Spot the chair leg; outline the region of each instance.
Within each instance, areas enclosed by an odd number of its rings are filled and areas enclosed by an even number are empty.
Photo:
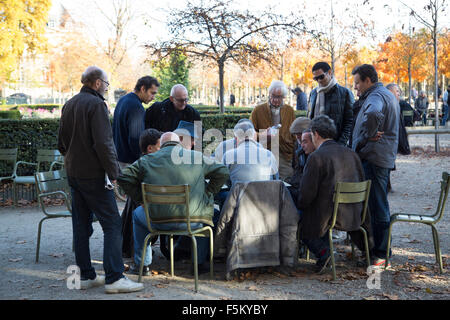
[[[390,248],[392,233],[392,227],[395,221],[391,221],[390,224],[388,234],[387,249],[386,254],[385,265],[385,269],[387,269],[389,262],[389,258]]]
[[[366,254],[366,258],[367,266],[368,267],[371,265],[369,249],[368,240],[368,238],[366,230],[362,227],[360,227],[361,232],[362,231],[364,238],[364,242]]]
[[[356,260],[355,259],[355,247],[353,242],[351,242],[352,261]]]
[[[14,207],[17,207],[17,186],[15,182],[13,182],[13,201]]]
[[[173,240],[173,235],[170,235],[169,242],[170,257],[171,273],[172,278],[174,275],[174,257]]]
[[[310,251],[309,250],[305,245],[306,249],[306,259],[309,263],[310,259]]]
[[[213,252],[214,252],[213,248],[214,244],[213,238],[213,234],[212,230],[209,229],[210,246],[210,278],[212,281],[214,277],[213,270]]]
[[[332,266],[333,280],[336,280],[336,273],[335,262],[334,251],[332,235],[332,229],[329,229],[329,241],[330,251]]]
[[[36,249],[36,253],[35,262],[38,263],[39,257],[40,245],[41,233],[42,227],[42,223],[46,220],[50,218],[48,217],[43,217],[45,218],[41,219],[38,225],[37,245]]]
[[[195,236],[191,236],[192,242],[192,247],[194,259],[193,264],[194,262],[194,273],[195,289],[196,294],[198,291],[198,272],[197,253],[197,245]]]
[[[437,230],[434,225],[431,225],[433,234],[433,240],[435,249],[436,261],[439,265],[439,269],[441,274],[443,273],[443,266],[441,253],[439,240],[439,236]]]
[[[151,238],[152,234],[150,232],[146,237],[144,241],[142,252],[140,265],[139,270],[139,275],[138,282],[141,282],[142,278],[143,269],[144,265],[144,261],[147,248],[148,243],[150,238]]]

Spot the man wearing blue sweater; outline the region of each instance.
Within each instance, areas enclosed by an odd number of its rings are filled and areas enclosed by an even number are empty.
[[[144,130],[144,124],[145,110],[142,103],[147,104],[153,100],[158,91],[159,83],[155,77],[146,76],[139,79],[135,87],[134,92],[130,92],[119,100],[114,112],[113,125],[113,133],[114,141],[120,163],[122,168],[128,164],[130,164],[139,159],[141,154],[139,146],[139,139],[140,135]]]
[[[152,101],[157,93],[160,85],[155,77],[146,76],[139,79],[135,87],[134,92],[130,92],[119,100],[114,112],[113,125],[113,137],[120,167],[122,170],[140,158],[141,154],[139,143],[140,134],[144,131],[144,122],[145,110],[142,103],[146,104]],[[138,206],[128,197],[122,213],[122,254],[124,258],[131,257],[133,248],[132,227],[132,212]]]

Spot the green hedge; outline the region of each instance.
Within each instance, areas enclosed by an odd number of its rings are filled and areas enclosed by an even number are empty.
[[[21,114],[19,110],[0,110],[0,119],[6,119],[19,120],[22,118]]]
[[[18,160],[30,162],[36,162],[37,149],[57,149],[57,138],[59,123],[59,119],[37,119],[15,120],[8,120],[0,119],[0,148],[18,148]],[[201,115],[203,130],[204,131],[214,128],[221,131],[225,140],[226,136],[226,129],[232,129],[239,120],[243,118],[249,118],[250,113],[246,114],[233,114],[215,115],[203,114]],[[24,170],[19,174],[32,174],[32,172]],[[305,112],[299,111],[303,114]]]

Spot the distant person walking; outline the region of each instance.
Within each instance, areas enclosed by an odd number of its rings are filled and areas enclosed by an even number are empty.
[[[230,105],[233,106],[234,106],[235,102],[235,97],[233,93],[230,95]]]
[[[447,87],[447,90],[444,92],[443,97],[443,116],[441,124],[443,126],[445,126],[447,121],[449,118],[449,99],[450,87],[450,83]]]
[[[429,104],[428,98],[426,96],[424,91],[420,91],[419,96],[415,101],[415,107],[422,117],[423,125],[426,125],[427,123],[427,111]]]
[[[82,75],[81,80],[83,86],[81,91],[67,102],[62,109],[58,138],[58,149],[64,157],[65,165],[72,194],[72,219],[74,246],[76,263],[81,272],[81,289],[85,289],[105,285],[105,293],[122,293],[138,291],[144,289],[143,284],[134,282],[123,276],[124,268],[121,252],[122,241],[121,230],[121,220],[115,199],[114,192],[105,187],[105,173],[113,182],[118,178],[120,171],[109,118],[108,110],[103,97],[109,86],[107,74],[100,68],[91,65]],[[105,277],[98,275],[92,265],[89,246],[89,239],[93,233],[92,223],[94,212],[99,221],[104,233],[104,242],[103,265],[105,272]]]
[[[305,93],[298,87],[297,87],[291,91],[296,95],[296,110],[307,110],[308,106],[307,101],[307,97]]]

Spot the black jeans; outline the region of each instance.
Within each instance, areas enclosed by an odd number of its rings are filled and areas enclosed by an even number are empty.
[[[123,277],[124,267],[121,250],[122,246],[122,236],[121,232],[122,222],[118,210],[113,191],[105,189],[105,183],[104,179],[83,179],[68,177],[68,181],[71,188],[72,198],[72,222],[76,263],[80,269],[81,273],[81,279],[94,279],[96,275],[95,269],[92,267],[90,254],[89,239],[93,232],[92,224],[93,220],[93,213],[97,217],[103,230],[104,237],[103,265],[105,272],[105,283],[110,284],[118,280]]]

